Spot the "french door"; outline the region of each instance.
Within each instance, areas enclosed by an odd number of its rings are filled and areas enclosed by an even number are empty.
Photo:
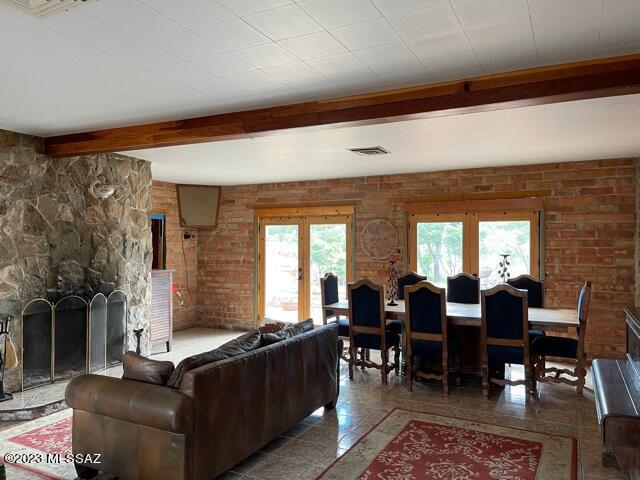
[[[346,285],[352,278],[352,215],[311,215],[305,216],[259,217],[258,222],[259,243],[258,248],[258,322],[269,319],[293,322],[313,317],[315,324],[322,324],[322,315],[320,289],[320,279],[325,273],[332,272],[338,276],[340,299],[346,298]]]
[[[448,213],[410,214],[408,224],[408,240],[409,246],[408,265],[409,269],[427,277],[429,281],[439,286],[445,286],[447,277],[463,272],[472,273],[481,279],[481,288],[489,288],[501,282],[499,267],[504,255],[508,255],[509,266],[508,270],[511,277],[523,274],[539,275],[539,215],[537,211],[490,211],[470,212],[461,213]]]

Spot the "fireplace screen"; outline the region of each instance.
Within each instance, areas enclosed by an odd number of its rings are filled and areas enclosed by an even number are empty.
[[[70,378],[83,373],[97,373],[110,366],[121,362],[125,347],[125,336],[127,320],[127,299],[125,293],[117,289],[107,297],[99,293],[89,301],[74,295],[64,297],[53,305],[45,299],[36,299],[28,303],[23,310],[22,379],[23,389]]]
[[[23,389],[42,384],[52,382],[52,306],[47,300],[37,299],[28,303],[22,312],[23,326],[23,351],[29,354],[23,354]]]

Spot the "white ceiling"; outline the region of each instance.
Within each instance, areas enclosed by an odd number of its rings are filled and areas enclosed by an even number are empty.
[[[35,18],[0,4],[0,127],[44,136],[268,106],[543,65],[640,51],[640,0],[172,0],[96,0],[71,11],[45,18]]]
[[[335,128],[319,131],[287,131],[264,137],[134,151],[123,153],[152,161],[153,178],[172,182],[222,185],[277,182],[415,172],[591,159],[640,156],[640,94],[549,105],[356,127]],[[381,156],[360,156],[346,149],[380,145],[392,153]]]

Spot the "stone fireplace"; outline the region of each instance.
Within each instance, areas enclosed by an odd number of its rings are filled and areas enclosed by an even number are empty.
[[[22,347],[49,359],[50,365],[28,352],[22,363],[6,372],[5,387],[8,392],[21,390],[23,368],[33,373],[35,379],[25,379],[37,385],[39,374],[60,379],[73,374],[84,365],[91,371],[101,366],[102,342],[106,342],[106,362],[115,362],[123,349],[108,346],[123,337],[127,349],[136,348],[132,329],[143,328],[142,351],[148,353],[148,322],[150,306],[151,236],[149,215],[151,210],[151,170],[148,162],[117,154],[101,154],[62,158],[44,156],[42,139],[0,130],[0,314],[9,314],[16,320],[11,323],[10,339],[17,351],[18,359],[23,359]],[[98,199],[90,192],[97,179],[116,186],[115,193],[107,199]],[[109,313],[119,309],[118,315],[127,319],[126,326],[117,331],[109,328]],[[113,291],[121,291],[126,300],[108,305]],[[28,337],[32,327],[45,334]],[[28,303],[36,298],[48,299],[43,303]],[[50,320],[65,316],[64,324]],[[30,318],[21,317],[25,307]],[[62,339],[71,339],[72,348]],[[91,314],[94,322],[86,320]]]

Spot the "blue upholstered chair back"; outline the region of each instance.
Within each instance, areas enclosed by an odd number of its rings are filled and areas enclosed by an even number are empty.
[[[338,287],[338,277],[331,273],[327,273],[321,281],[324,283],[323,294],[324,295],[322,300],[323,304],[328,304],[335,303],[339,301]]]
[[[457,303],[472,304],[476,304],[480,303],[479,299],[480,295],[480,282],[479,278],[473,276],[465,273],[461,273],[453,277],[447,277],[447,301]]]
[[[414,272],[409,272],[402,276],[398,278],[398,299],[404,299],[404,287],[414,285],[419,282],[426,280],[426,276],[421,276]]]
[[[381,328],[381,321],[380,300],[383,294],[382,289],[377,291],[365,284],[351,290],[350,307],[351,305],[351,316],[350,321],[354,325]]]
[[[522,275],[508,280],[506,283],[518,289],[528,290],[528,306],[534,308],[544,308],[544,286],[542,281],[529,275]]]
[[[485,294],[484,302],[486,325],[486,336],[489,338],[500,339],[519,340],[525,338],[524,317],[524,309],[528,308],[526,296],[519,296],[514,292],[507,290],[499,290],[494,292]]]
[[[442,321],[441,298],[444,294],[443,290],[439,293],[433,291],[427,287],[422,285],[417,291],[407,292],[410,308],[408,312],[408,317],[412,331],[415,332],[437,334],[442,334]]]

